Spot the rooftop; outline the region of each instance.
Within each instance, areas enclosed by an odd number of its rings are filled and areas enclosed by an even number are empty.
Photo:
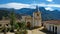
[[[60,20],[52,20],[48,21],[43,21],[43,23],[53,24],[60,25]]]

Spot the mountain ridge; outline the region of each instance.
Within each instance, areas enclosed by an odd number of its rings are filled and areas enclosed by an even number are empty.
[[[43,7],[39,7],[39,9],[42,14],[41,13],[42,17],[42,20],[60,20],[60,11],[56,10],[52,11],[47,10]],[[23,8],[18,10],[14,9],[15,13],[23,15],[27,14],[25,15],[31,15],[31,17],[34,11],[35,13],[35,9],[27,8]],[[14,8],[7,9],[6,7],[5,9],[1,8],[0,9],[1,10],[5,10],[12,11],[13,9]]]

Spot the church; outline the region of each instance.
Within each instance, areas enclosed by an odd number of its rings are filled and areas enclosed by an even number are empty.
[[[28,27],[38,27],[42,26],[42,22],[41,13],[39,10],[39,7],[37,5],[34,13],[33,11],[32,17],[31,15],[22,15],[22,19],[20,20],[16,19],[16,22],[20,22],[18,23],[25,22],[27,26]],[[0,28],[1,28],[5,25],[9,25],[10,23],[10,19],[6,20],[5,19],[4,17],[1,21],[0,19]]]
[[[22,16],[21,22],[22,21],[26,22],[27,27],[40,27],[42,24],[41,12],[39,11],[39,7],[37,5],[34,13],[33,11],[33,16],[29,15],[26,15]]]

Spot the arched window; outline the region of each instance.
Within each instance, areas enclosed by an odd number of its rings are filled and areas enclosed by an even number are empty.
[[[36,15],[39,16],[39,14]]]

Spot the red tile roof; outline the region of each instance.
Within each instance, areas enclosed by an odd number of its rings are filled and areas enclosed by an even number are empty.
[[[60,24],[60,20],[52,20],[48,21],[43,21],[43,23],[55,24]]]

